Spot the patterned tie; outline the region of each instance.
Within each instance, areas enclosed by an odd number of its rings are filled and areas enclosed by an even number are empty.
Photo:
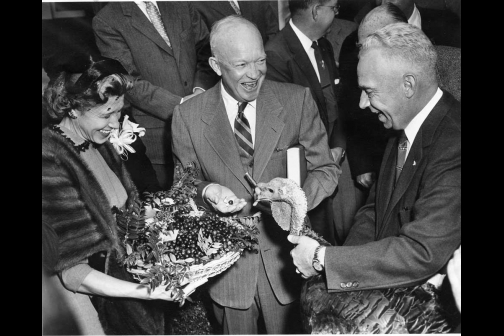
[[[143,1],[146,5],[146,10],[148,15],[154,26],[168,46],[171,48],[171,44],[167,34],[166,30],[162,21],[160,13],[156,6],[151,2],[153,1]]]
[[[247,153],[251,156],[253,156],[254,152],[252,140],[251,129],[248,121],[244,114],[244,110],[248,102],[244,102],[238,105],[238,113],[235,120],[234,127],[234,133],[238,143],[241,148]]]
[[[408,145],[408,140],[406,135],[404,131],[402,131],[399,139],[398,150],[397,160],[396,167],[396,171],[395,182],[397,183],[399,177],[402,171],[404,164],[406,160],[406,156]]]
[[[312,46],[311,46],[314,50],[315,57],[317,64],[320,77],[320,83],[323,89],[328,86],[330,85],[330,80],[328,72],[322,56],[322,54],[319,47],[317,42],[313,40]]]
[[[240,9],[237,5],[233,0],[229,0],[229,2],[232,8],[233,8],[237,15],[241,15],[241,13]]]

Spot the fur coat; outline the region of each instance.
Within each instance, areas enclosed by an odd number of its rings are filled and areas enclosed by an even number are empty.
[[[71,141],[56,131],[46,128],[42,130],[42,221],[49,224],[58,236],[58,258],[52,271],[59,272],[95,255],[99,252],[107,252],[107,262],[105,266],[105,274],[127,281],[135,282],[119,261],[125,250],[121,246],[115,219],[104,191],[85,161],[81,157]],[[163,302],[94,296],[93,301],[106,334],[164,334],[164,312],[161,306]],[[98,150],[112,171],[118,176],[128,195],[127,206],[138,198],[138,193],[125,167],[110,143],[99,145]]]

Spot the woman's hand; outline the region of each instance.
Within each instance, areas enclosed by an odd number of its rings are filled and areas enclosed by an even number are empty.
[[[167,287],[162,285],[155,288],[154,290],[150,291],[150,300],[156,300],[156,299],[168,301],[173,301],[175,297],[175,292],[171,290],[167,291],[164,289]],[[183,288],[184,295],[183,296],[184,299],[191,295],[196,289],[198,287],[208,281],[208,279],[201,279],[195,282],[189,283]]]

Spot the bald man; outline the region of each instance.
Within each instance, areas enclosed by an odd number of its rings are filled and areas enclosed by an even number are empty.
[[[334,192],[340,170],[332,158],[325,129],[309,89],[294,84],[278,83],[264,79],[267,69],[262,37],[254,24],[242,17],[234,15],[215,22],[210,35],[210,42],[213,56],[209,60],[211,66],[222,79],[216,86],[175,108],[172,127],[173,137],[173,151],[175,160],[184,164],[195,161],[201,169],[197,178],[199,204],[222,214],[235,214],[240,217],[256,215],[256,224],[260,232],[258,254],[245,252],[236,263],[223,273],[209,280],[210,292],[217,321],[222,325],[224,334],[257,334],[259,318],[263,319],[267,334],[301,333],[298,301],[301,283],[301,278],[290,260],[289,252],[292,246],[287,240],[287,233],[266,213],[262,213],[252,205],[255,199],[254,188],[243,176],[248,172],[256,182],[267,182],[276,177],[286,177],[286,150],[293,146],[300,145],[304,147],[307,161],[307,176],[303,186],[310,210]]]

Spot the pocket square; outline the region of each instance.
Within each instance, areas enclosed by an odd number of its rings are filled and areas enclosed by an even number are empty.
[[[334,80],[334,84],[339,84],[340,80],[339,78]]]
[[[414,161],[413,164],[414,167],[416,165],[416,161]]]

